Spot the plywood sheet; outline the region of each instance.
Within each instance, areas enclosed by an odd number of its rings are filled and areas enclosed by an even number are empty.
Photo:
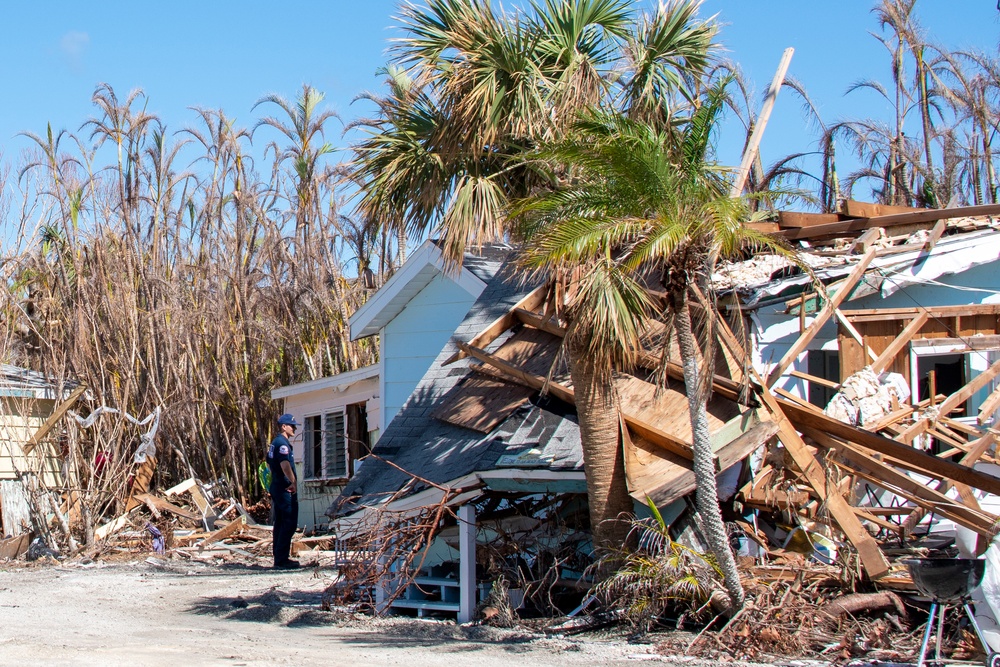
[[[436,419],[484,433],[490,432],[512,412],[526,401],[536,390],[496,377],[474,375],[467,378],[446,395],[432,414]],[[497,350],[496,356],[530,374],[544,376],[548,374],[562,340],[549,333],[528,327],[523,327]]]
[[[622,412],[651,424],[681,441],[691,444],[692,440],[688,402],[683,385],[679,383],[674,383],[658,392],[656,385],[630,375],[621,375],[614,381],[621,400]],[[727,421],[740,414],[739,407],[733,402],[718,395],[713,395],[707,405],[709,428],[710,433],[714,433],[724,426]]]
[[[31,529],[31,524],[27,494],[21,480],[0,480],[0,506],[2,510],[3,536],[16,536]]]

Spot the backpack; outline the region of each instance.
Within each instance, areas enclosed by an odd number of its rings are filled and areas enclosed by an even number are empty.
[[[257,471],[258,475],[258,479],[264,491],[268,493],[272,479],[272,474],[269,466],[266,461],[260,463]]]

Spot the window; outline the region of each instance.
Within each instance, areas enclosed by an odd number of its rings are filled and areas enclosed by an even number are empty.
[[[836,383],[840,383],[840,368],[838,351],[818,350],[810,350],[807,357],[808,369],[808,374]],[[836,393],[833,388],[811,381],[808,388],[808,401],[814,405],[825,408]]]
[[[304,448],[304,479],[334,479],[349,477],[345,414],[342,410],[319,415],[305,417],[303,436]]]

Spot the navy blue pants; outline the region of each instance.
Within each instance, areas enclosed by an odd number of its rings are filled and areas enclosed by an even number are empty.
[[[282,490],[270,492],[274,514],[272,546],[272,551],[275,565],[281,565],[289,560],[290,546],[292,538],[296,528],[298,516],[298,506],[297,495]]]

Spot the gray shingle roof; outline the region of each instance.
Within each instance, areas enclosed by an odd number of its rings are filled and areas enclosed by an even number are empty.
[[[437,402],[469,374],[470,359],[464,359],[448,366],[441,365],[458,350],[453,341],[449,342],[437,357],[399,413],[388,426],[373,451],[375,456],[364,463],[328,512],[332,516],[348,513],[362,506],[380,502],[403,487],[411,478],[409,473],[441,485],[473,472],[496,468],[500,456],[518,454],[530,449],[540,449],[549,469],[582,470],[582,453],[575,415],[571,409],[553,399],[536,400],[517,409],[489,435],[440,421],[430,416]],[[535,286],[527,285],[507,261],[511,249],[493,246],[477,257],[466,257],[463,265],[486,282],[487,286],[454,333],[454,338],[467,342],[508,311]],[[414,494],[426,487],[418,482],[409,492]],[[380,459],[392,461],[391,466]]]

